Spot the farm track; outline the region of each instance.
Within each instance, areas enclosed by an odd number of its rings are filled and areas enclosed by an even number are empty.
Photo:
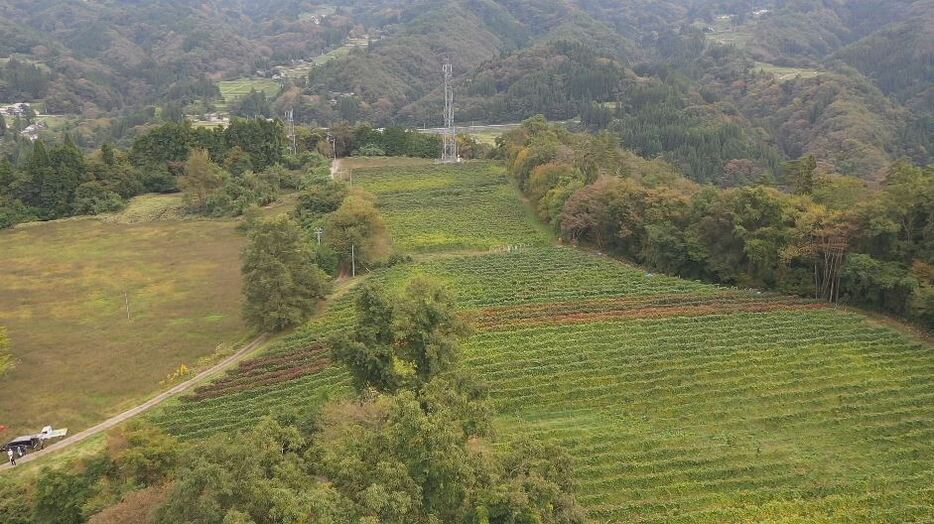
[[[177,385],[157,395],[144,403],[118,414],[92,427],[65,438],[37,452],[31,453],[21,458],[16,462],[20,464],[27,463],[79,443],[85,440],[110,429],[128,420],[149,410],[203,382],[211,376],[225,370],[232,365],[238,362],[258,348],[266,341],[268,335],[264,334],[259,336],[232,355],[226,358],[217,364],[199,373],[191,379]],[[13,468],[8,463],[0,466],[0,471]]]

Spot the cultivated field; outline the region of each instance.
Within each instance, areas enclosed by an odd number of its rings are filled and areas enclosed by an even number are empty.
[[[377,194],[400,245],[437,249],[413,263],[383,270],[369,277],[397,289],[415,274],[431,274],[447,281],[477,330],[463,346],[465,362],[489,383],[497,412],[497,431],[506,438],[548,440],[563,443],[576,459],[581,501],[594,522],[919,522],[934,520],[934,354],[930,345],[858,315],[797,298],[720,287],[662,276],[575,248],[542,245],[515,250],[453,255],[440,245],[415,241],[433,228],[445,230],[450,207],[436,203],[435,192],[450,189],[451,180],[472,179],[493,167],[424,165],[381,170],[371,163],[354,176]],[[346,373],[329,363],[321,338],[351,324],[353,292],[331,301],[327,311],[256,360],[252,360],[155,419],[185,439],[245,427],[268,413],[300,413],[351,391]],[[491,213],[482,221],[469,221],[462,235],[476,240],[509,222]],[[467,191],[472,206],[497,194]],[[425,221],[402,220],[415,207]],[[523,208],[513,192],[511,208]],[[484,187],[476,179],[464,188]]]
[[[509,183],[502,167],[489,162],[470,162],[455,166],[436,165],[433,161],[412,162],[404,168],[392,165],[368,167],[366,162],[359,162],[353,170],[353,183],[376,195],[378,204],[388,223],[395,247],[399,251],[408,253],[465,250],[488,250],[504,248],[508,245],[543,245],[549,242],[549,236],[530,219],[528,210],[518,202],[517,192]]]
[[[242,78],[234,80],[222,81],[218,83],[223,101],[218,104],[218,108],[223,110],[227,108],[230,104],[248,94],[253,90],[264,92],[268,98],[272,98],[276,96],[281,88],[280,83],[274,80],[265,78],[252,77],[250,78]]]
[[[509,124],[479,125],[475,125],[457,126],[457,133],[460,135],[468,135],[483,144],[494,145],[497,138],[521,126],[518,122]],[[426,134],[440,134],[445,130],[442,128],[428,128],[422,129],[419,131]]]
[[[287,67],[282,67],[280,70],[284,76],[291,78],[302,78],[307,77],[311,70],[316,66],[322,65],[332,60],[344,57],[356,48],[366,48],[369,43],[368,38],[363,37],[361,38],[350,38],[342,45],[308,60],[303,60]],[[308,17],[313,16],[308,13]]]
[[[756,66],[758,70],[775,76],[778,80],[783,82],[788,80],[792,80],[796,78],[813,78],[819,76],[822,72],[816,69],[779,66],[762,62],[756,62]]]
[[[236,343],[248,335],[240,320],[239,252],[244,242],[233,221],[151,221],[173,207],[172,197],[144,197],[122,214],[101,219],[78,219],[23,226],[11,231],[0,232],[0,324],[9,327],[17,367],[0,380],[0,423],[11,426],[5,436],[27,431],[32,432],[47,424],[78,431],[164,388],[159,383],[182,364],[193,365],[200,357],[211,354],[221,342]]]

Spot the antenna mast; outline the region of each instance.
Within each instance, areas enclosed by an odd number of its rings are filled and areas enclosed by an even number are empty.
[[[453,74],[453,69],[449,58],[445,57],[443,66],[444,82],[444,94],[445,98],[444,111],[444,129],[442,133],[443,143],[442,157],[441,160],[444,163],[456,163],[458,159],[454,107]]]

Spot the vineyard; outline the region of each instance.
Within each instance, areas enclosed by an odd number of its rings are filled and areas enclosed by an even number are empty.
[[[354,170],[354,178],[377,195],[397,243],[424,252],[497,246],[479,242],[492,230],[500,242],[541,246],[467,254],[443,254],[382,270],[369,277],[397,290],[416,274],[430,274],[447,282],[476,331],[463,345],[464,362],[489,384],[500,437],[559,442],[576,458],[580,500],[594,522],[917,522],[934,520],[934,352],[929,344],[851,313],[799,298],[715,286],[649,273],[609,258],[568,247],[547,246],[500,172],[486,163],[450,167],[428,165],[390,169],[367,165]],[[354,316],[352,291],[332,301],[326,311],[259,358],[246,363],[155,419],[172,432],[188,439],[246,427],[267,414],[297,416],[330,399],[351,394],[348,375],[329,363],[321,338],[349,326]],[[509,214],[487,216],[485,221],[465,221],[463,243],[422,241],[435,229],[456,236],[454,204],[470,207],[474,199]],[[511,204],[496,201],[497,192],[511,196]],[[424,224],[404,219],[410,213],[424,217]]]
[[[540,246],[549,243],[549,236],[530,219],[529,211],[518,202],[518,192],[510,185],[502,167],[488,162],[470,162],[463,165],[445,166],[425,162],[402,168],[378,166],[357,168],[353,172],[353,182],[376,195],[381,210],[388,221],[390,231],[397,249],[404,252],[421,252],[489,250],[509,245],[522,244]]]
[[[934,386],[929,382],[934,363],[929,349],[887,329],[870,326],[861,317],[832,311],[791,310],[765,313],[741,313],[543,326],[477,334],[467,346],[468,362],[490,382],[506,434],[562,442],[579,460],[582,501],[595,521],[631,522],[754,522],[805,515],[821,506],[830,521],[841,518],[833,511],[845,511],[857,521],[909,522],[933,517],[934,465],[930,444],[934,430]],[[879,504],[885,500],[900,501],[895,508]]]

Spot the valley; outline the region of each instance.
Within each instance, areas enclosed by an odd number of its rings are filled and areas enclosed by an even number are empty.
[[[0,457],[0,524],[534,524],[637,523],[900,524],[934,521],[934,0],[216,0],[0,1]]]

